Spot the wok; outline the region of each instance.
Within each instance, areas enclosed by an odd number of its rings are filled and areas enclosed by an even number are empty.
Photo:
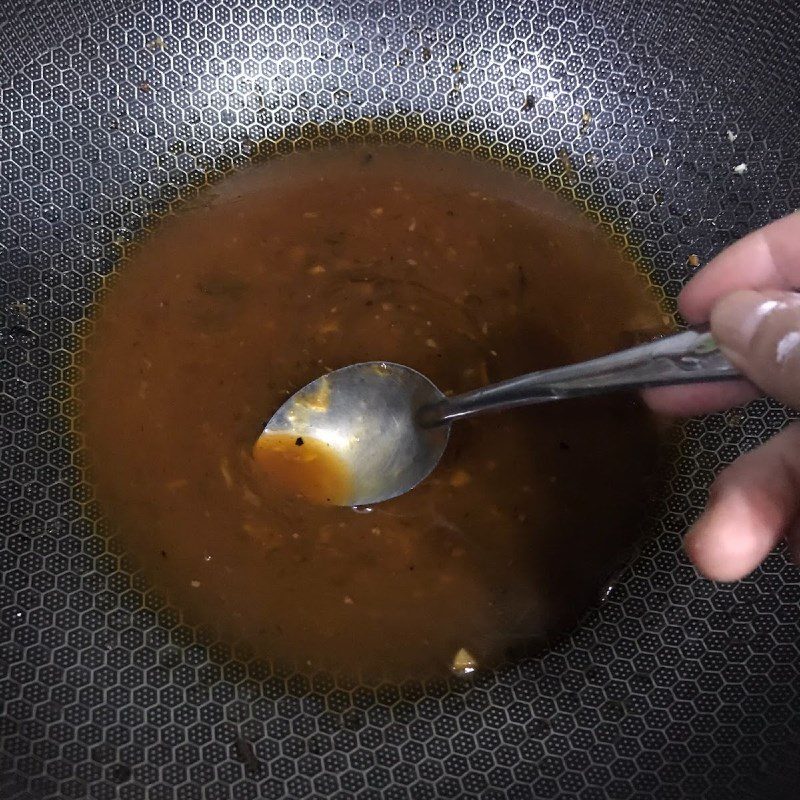
[[[235,799],[266,798],[768,798],[797,796],[800,719],[800,575],[779,550],[745,581],[721,586],[700,578],[681,552],[681,537],[701,509],[716,471],[784,426],[789,414],[771,401],[689,422],[670,446],[667,489],[653,506],[641,550],[577,629],[541,656],[514,661],[465,681],[363,686],[328,677],[285,673],[182,623],[111,538],[83,473],[84,454],[73,424],[87,314],[120,264],[122,249],[166,211],[229,171],[256,159],[347,139],[418,142],[496,161],[570,197],[641,264],[667,315],[694,268],[744,232],[800,206],[800,7],[796,2],[616,0],[393,0],[370,2],[339,0],[19,0],[0,9],[0,361],[2,425],[0,547],[0,797],[9,798]]]

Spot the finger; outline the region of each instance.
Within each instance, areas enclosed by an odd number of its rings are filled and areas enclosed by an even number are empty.
[[[789,292],[761,292],[746,290],[731,293],[713,307],[711,315],[711,330],[725,355],[755,384],[768,394],[791,406],[800,407],[800,294]]]
[[[690,416],[724,410],[738,405],[742,405],[758,397],[760,393],[757,388],[747,381],[732,381],[680,386],[669,386],[647,389],[642,392],[642,396],[648,406],[657,413],[673,416]]]
[[[761,447],[741,457],[720,474],[712,487],[707,509],[686,536],[684,545],[690,557],[702,573],[713,580],[730,581],[744,577],[760,563],[794,522],[798,509],[800,477],[800,424],[794,423]]]
[[[746,236],[723,251],[717,256],[689,282],[679,297],[679,309],[688,322],[697,324],[708,320],[712,306],[723,296],[738,289],[790,289],[800,286],[800,213],[793,213]]]

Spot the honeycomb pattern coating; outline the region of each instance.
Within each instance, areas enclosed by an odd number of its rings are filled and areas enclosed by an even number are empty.
[[[699,579],[680,551],[680,536],[700,511],[714,472],[785,425],[787,413],[769,401],[686,425],[687,437],[674,442],[669,490],[655,509],[642,551],[580,628],[543,657],[511,664],[466,683],[365,687],[326,677],[282,674],[185,626],[103,534],[103,517],[82,477],[83,455],[71,421],[87,312],[117,265],[122,247],[172,205],[249,160],[348,138],[413,141],[470,153],[525,172],[570,197],[643,263],[667,314],[692,271],[689,254],[703,263],[732,238],[800,206],[798,87],[800,12],[796,3],[549,0],[441,2],[434,0],[144,0],[21,0],[0,9],[0,437],[0,536],[0,693],[0,796],[9,800],[253,798],[726,798],[795,796],[800,736],[800,575],[778,552],[745,582],[721,587]]]

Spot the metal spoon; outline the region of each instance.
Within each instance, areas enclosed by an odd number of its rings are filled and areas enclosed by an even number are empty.
[[[707,331],[691,330],[585,362],[524,375],[453,397],[446,397],[430,380],[409,367],[389,362],[367,362],[340,368],[311,382],[287,400],[267,423],[261,437],[276,433],[315,438],[327,444],[350,469],[352,480],[352,496],[338,499],[340,505],[363,506],[386,500],[408,492],[432,472],[445,450],[452,421],[487,412],[564,399],[656,386],[733,379],[740,374],[722,354]]]

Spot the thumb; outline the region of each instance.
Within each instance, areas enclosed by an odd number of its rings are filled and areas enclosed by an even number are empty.
[[[735,292],[722,298],[712,309],[710,322],[712,332],[724,354],[754,383],[766,393],[794,408],[800,408],[800,294],[780,291],[759,291],[745,290]]]

